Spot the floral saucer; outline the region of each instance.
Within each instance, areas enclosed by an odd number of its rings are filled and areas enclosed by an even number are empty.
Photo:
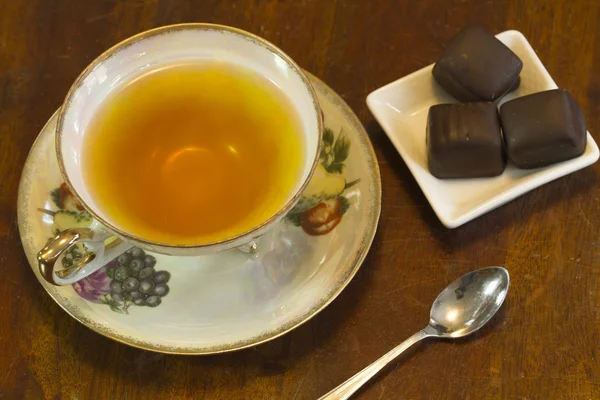
[[[28,156],[19,187],[18,208],[19,229],[25,252],[34,273],[51,297],[70,315],[96,332],[126,344],[152,351],[185,354],[205,354],[231,351],[259,344],[279,336],[307,321],[331,302],[352,279],[366,255],[375,234],[381,207],[381,185],[377,161],[367,134],[356,116],[341,98],[317,78],[309,76],[317,92],[325,118],[324,146],[320,164],[303,198],[287,217],[261,239],[259,250],[253,255],[234,250],[208,256],[178,257],[147,253],[137,248],[131,249],[88,277],[70,286],[56,287],[47,283],[38,272],[36,254],[57,231],[76,226],[89,226],[92,218],[77,202],[62,181],[54,150],[55,114],[41,131]],[[66,267],[81,257],[82,248],[73,247],[61,261]]]

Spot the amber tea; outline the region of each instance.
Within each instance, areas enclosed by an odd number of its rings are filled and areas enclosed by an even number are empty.
[[[290,101],[273,82],[252,71],[228,64],[212,62],[205,64],[172,65],[145,73],[108,97],[99,108],[86,129],[82,169],[88,190],[97,201],[99,209],[121,229],[144,239],[169,244],[202,244],[226,239],[250,230],[274,215],[290,197],[303,168],[304,146],[301,121]]]

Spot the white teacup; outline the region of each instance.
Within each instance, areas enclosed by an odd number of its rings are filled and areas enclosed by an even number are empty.
[[[279,221],[294,207],[307,186],[318,163],[322,136],[322,118],[316,95],[308,79],[292,59],[272,44],[252,34],[230,27],[208,24],[181,24],[154,29],[134,36],[109,49],[90,64],[73,84],[59,112],[56,136],[56,151],[61,174],[74,196],[95,219],[90,228],[75,228],[66,230],[53,239],[38,254],[40,271],[47,281],[56,285],[70,284],[89,275],[123,252],[135,246],[157,253],[180,256],[193,256],[212,253],[246,245],[254,240]],[[153,242],[126,232],[100,210],[96,201],[86,186],[81,169],[82,150],[88,124],[102,102],[110,93],[146,71],[162,65],[194,61],[217,60],[239,65],[265,76],[279,86],[288,97],[302,121],[305,149],[303,170],[290,197],[276,214],[245,233],[216,242],[193,245],[180,245]],[[69,247],[84,242],[87,252],[78,264],[66,270],[55,271],[56,262]]]

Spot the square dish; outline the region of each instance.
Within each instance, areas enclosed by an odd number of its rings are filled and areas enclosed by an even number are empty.
[[[441,222],[448,228],[455,228],[504,204],[529,191],[551,181],[593,164],[599,157],[599,148],[588,131],[585,152],[579,157],[542,168],[530,170],[519,169],[509,163],[502,175],[492,178],[441,180],[434,177],[428,170],[425,140],[428,109],[433,105],[444,103],[457,103],[457,101],[437,85],[432,75],[433,64],[369,93],[367,100],[368,107],[404,160]],[[498,106],[511,99],[533,93],[558,88],[526,39],[519,31],[510,30],[495,36],[512,50],[523,62],[520,87],[502,98]]]

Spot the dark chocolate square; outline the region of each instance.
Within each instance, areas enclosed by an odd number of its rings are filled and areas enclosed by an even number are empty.
[[[494,103],[486,102],[453,104],[443,104],[432,106],[429,111],[427,126],[427,135],[426,139],[428,156],[428,166],[431,173],[438,178],[467,178],[496,176],[502,173],[506,165],[497,109]]]
[[[503,104],[500,109],[500,113],[508,157],[517,167],[526,169],[542,167],[579,156],[585,151],[587,134],[586,126],[582,111],[578,104],[566,90],[556,89],[536,93],[514,99]]]
[[[495,101],[517,86],[520,72],[523,65],[521,60],[506,46],[494,36],[479,26],[472,26],[464,29],[455,37],[433,68],[433,75],[438,84],[451,95],[462,102]]]

